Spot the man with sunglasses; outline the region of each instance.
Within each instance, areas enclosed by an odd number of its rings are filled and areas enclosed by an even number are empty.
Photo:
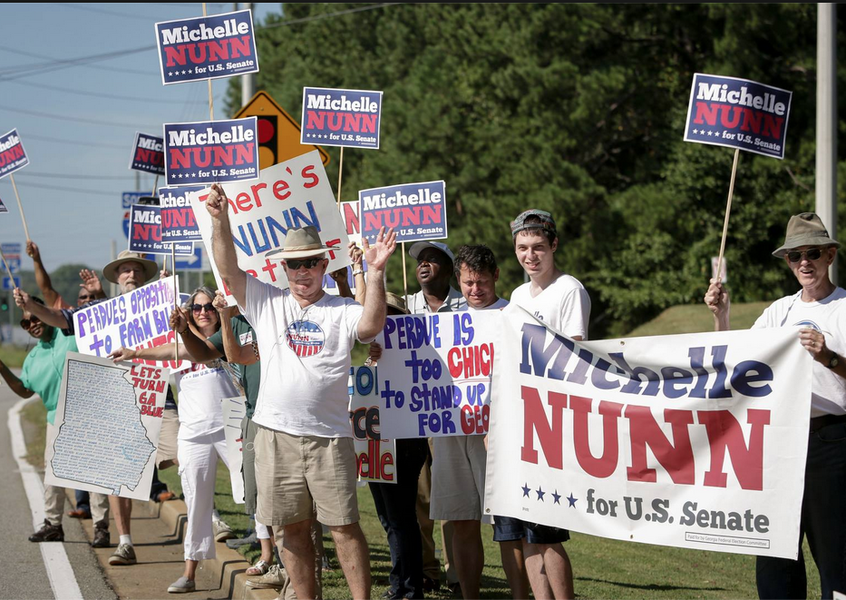
[[[77,350],[74,335],[66,335],[58,329],[44,323],[29,311],[24,310],[20,326],[39,341],[25,358],[20,378],[16,376],[0,360],[0,374],[11,389],[22,398],[30,398],[34,393],[39,395],[47,410],[47,428],[53,427],[61,384],[65,356],[67,352]],[[65,497],[65,488],[47,485],[44,490],[45,510],[45,520],[41,528],[29,537],[30,542],[64,541],[62,520]],[[100,494],[92,494],[91,509],[95,524],[94,546],[99,547],[109,546],[109,501],[107,496]],[[43,300],[34,296],[30,301],[43,307]]]
[[[353,598],[369,598],[371,589],[369,555],[366,540],[360,527],[356,493],[357,469],[348,409],[348,376],[351,364],[350,351],[355,341],[370,342],[383,329],[386,315],[384,269],[397,244],[393,230],[381,231],[372,246],[363,240],[364,258],[369,267],[370,278],[364,306],[350,299],[325,295],[321,285],[329,262],[326,253],[331,248],[322,243],[316,226],[288,229],[283,248],[265,254],[268,259],[282,261],[290,289],[283,290],[247,275],[238,265],[229,218],[229,201],[220,185],[213,184],[205,205],[213,221],[212,250],[220,275],[244,315],[256,331],[261,364],[261,382],[253,421],[258,427],[255,444],[258,494],[257,519],[274,527],[284,527],[283,561],[299,598],[315,598],[314,555],[310,533],[316,504],[317,519],[331,529],[339,558]]]
[[[805,563],[802,550],[802,539],[805,533],[820,575],[822,598],[831,598],[834,591],[846,591],[846,487],[846,349],[846,290],[835,285],[829,278],[828,268],[833,262],[840,244],[831,238],[818,215],[807,212],[791,217],[787,226],[785,243],[772,254],[784,259],[802,288],[799,292],[776,301],[765,310],[752,327],[800,327],[798,338],[814,359],[809,440],[797,560],[768,557],[757,557],[756,574],[758,592],[761,598],[807,598]],[[713,314],[717,331],[729,330],[729,295],[718,279],[713,279],[704,299]]]

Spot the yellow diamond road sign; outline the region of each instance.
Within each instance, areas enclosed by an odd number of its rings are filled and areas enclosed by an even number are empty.
[[[270,95],[263,91],[258,91],[247,104],[238,111],[234,118],[240,118],[253,116],[257,117],[259,152],[260,168],[264,169],[276,164],[315,150],[319,150],[324,166],[329,163],[330,157],[324,149],[318,146],[300,143],[300,126]]]

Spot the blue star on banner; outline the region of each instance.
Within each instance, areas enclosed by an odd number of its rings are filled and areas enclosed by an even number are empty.
[[[545,494],[540,487],[536,490],[536,493],[538,497],[537,499],[541,501],[545,501],[543,499]]]
[[[557,488],[553,493],[552,495],[554,503],[556,504],[560,504],[560,501],[561,495],[557,494]]]
[[[530,489],[528,486],[527,482],[522,488],[524,497],[529,497]]]
[[[574,497],[572,493],[571,493],[569,497],[567,498],[570,507],[575,507],[575,504],[577,500],[578,499]]]

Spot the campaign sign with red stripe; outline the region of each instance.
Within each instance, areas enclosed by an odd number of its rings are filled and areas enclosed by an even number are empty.
[[[155,27],[163,84],[166,85],[259,72],[251,10],[243,10],[229,13],[156,23]]]
[[[15,128],[0,137],[0,178],[7,176],[29,164],[24,148]]]
[[[137,132],[133,148],[129,169],[162,176],[165,174],[164,165],[163,139],[152,135]]]
[[[445,181],[439,181],[396,185],[359,191],[361,236],[372,243],[376,238],[381,228],[393,228],[397,234],[397,242],[408,242],[448,238],[445,196]]]
[[[379,149],[382,92],[378,91],[314,88],[305,87],[303,91],[303,108],[301,136],[301,144],[317,144],[327,146],[347,146],[371,149]]]
[[[159,194],[161,223],[161,238],[164,243],[201,241],[202,237],[199,231],[190,202],[189,194],[202,190],[204,186],[186,186],[182,187],[163,187],[158,190]]]
[[[693,80],[684,136],[685,141],[730,147],[780,159],[784,159],[784,149],[792,92],[778,88],[743,79],[695,73]]]
[[[245,181],[257,178],[260,170],[257,137],[257,120],[255,116],[241,119],[164,124],[166,182],[167,186]]]
[[[133,205],[130,210],[130,220],[129,251],[141,253],[171,255],[171,244],[162,244],[160,207],[155,205]],[[176,243],[175,248],[175,255],[193,255],[193,243]]]

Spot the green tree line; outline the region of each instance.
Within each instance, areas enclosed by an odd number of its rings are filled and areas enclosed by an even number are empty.
[[[770,299],[796,290],[791,273],[769,253],[781,243],[789,215],[814,208],[816,57],[816,5],[809,4],[396,4],[365,11],[319,18],[364,4],[284,4],[284,13],[268,15],[257,33],[260,68],[256,83],[299,119],[303,86],[384,90],[380,150],[349,150],[344,154],[343,201],[355,200],[359,189],[416,181],[446,180],[450,245],[486,243],[501,262],[500,294],[506,297],[523,279],[512,248],[508,221],[529,206],[548,210],[556,217],[561,237],[558,265],[584,282],[593,300],[591,337],[621,335],[669,306],[701,301],[711,272],[710,257],[718,254],[734,150],[681,141],[693,74],[699,72],[751,79],[793,91],[784,161],[741,152],[726,252],[730,285],[735,302]],[[402,290],[401,261],[395,258],[389,267],[389,288]],[[227,100],[230,115],[240,107],[240,82],[232,79]],[[327,148],[333,159],[327,170],[331,181],[337,181],[339,148]],[[839,44],[838,81],[844,82],[844,44]],[[844,162],[839,162],[840,188],[844,186]],[[412,266],[408,266],[410,286],[416,288]],[[846,34],[841,15],[840,40]],[[846,223],[842,208],[840,230]]]

